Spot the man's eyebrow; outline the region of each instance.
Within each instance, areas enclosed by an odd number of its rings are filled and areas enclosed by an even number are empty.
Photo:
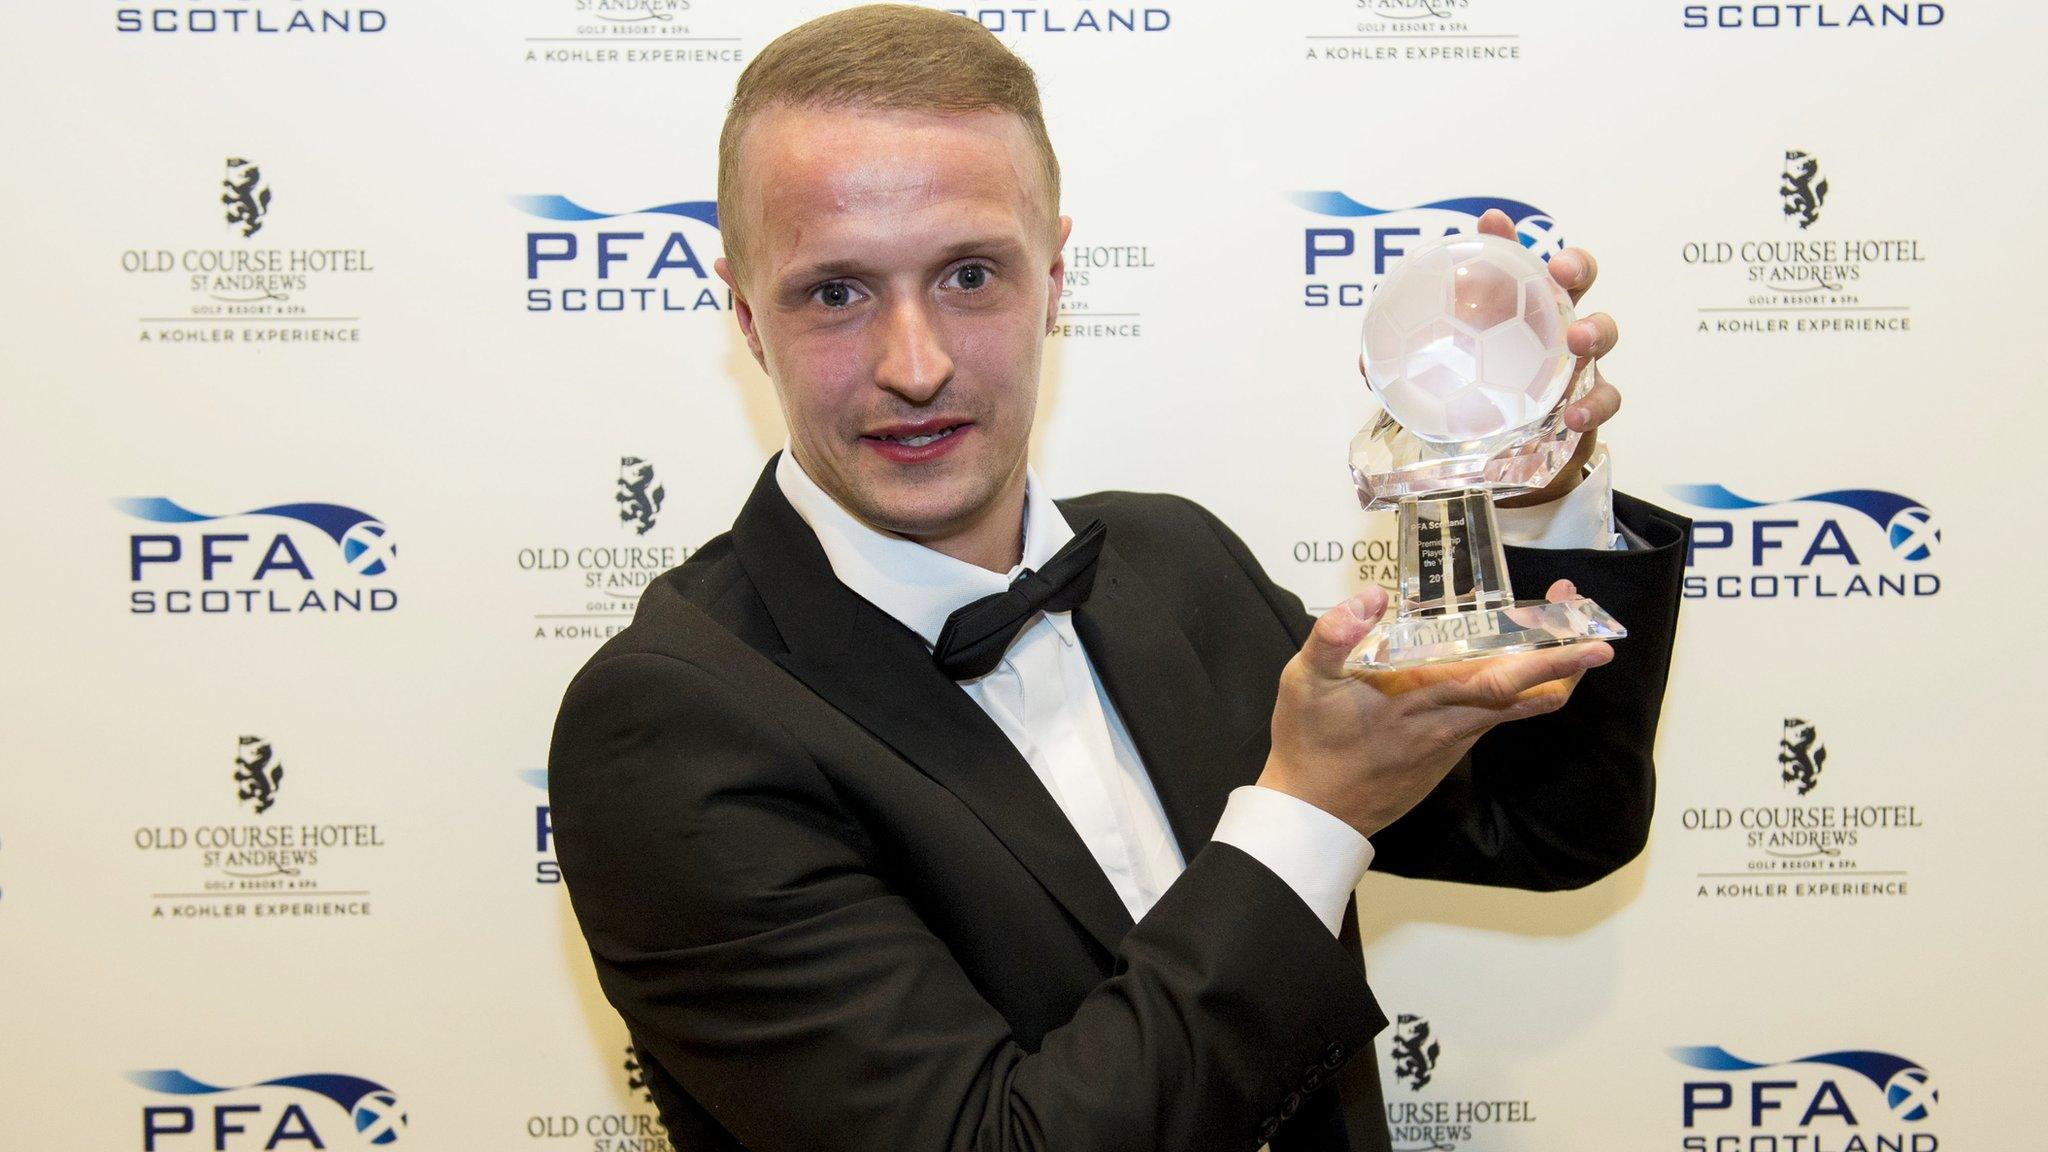
[[[781,284],[803,283],[807,284],[840,277],[857,276],[868,270],[868,264],[859,258],[837,258],[792,266],[775,278]],[[938,263],[947,263],[966,256],[985,255],[1001,258],[1017,258],[1024,250],[1024,246],[1018,238],[1000,235],[990,235],[958,241],[941,250]]]
[[[779,283],[787,284],[800,281],[806,283],[840,277],[859,275],[866,267],[858,260],[845,258],[792,266],[778,274],[776,278]]]
[[[948,262],[966,256],[982,254],[1010,257],[1020,254],[1025,248],[1016,237],[1004,235],[992,235],[957,242],[944,250],[942,260]]]

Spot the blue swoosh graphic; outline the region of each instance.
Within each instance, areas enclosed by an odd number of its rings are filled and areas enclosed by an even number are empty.
[[[544,769],[526,769],[518,773],[521,780],[544,791],[548,788],[548,771]]]
[[[1907,1070],[1926,1071],[1915,1062],[1892,1054],[1865,1050],[1851,1050],[1816,1054],[1773,1063],[1754,1063],[1740,1058],[1717,1046],[1672,1047],[1667,1053],[1679,1062],[1695,1068],[1714,1071],[1748,1071],[1793,1064],[1818,1064],[1839,1067],[1861,1075],[1882,1091],[1900,1073]]]
[[[561,221],[592,221],[644,214],[669,214],[697,220],[715,228],[719,227],[715,201],[696,201],[678,202],[622,212],[601,212],[584,207],[560,195],[514,195],[507,200],[517,210],[540,218]]]
[[[228,1090],[197,1081],[181,1071],[172,1069],[132,1071],[123,1074],[131,1083],[148,1090],[162,1093],[184,1095],[199,1095]]]
[[[1867,516],[1881,528],[1886,528],[1904,510],[1923,507],[1918,500],[1900,494],[1878,490],[1854,489],[1822,492],[1775,501],[1754,501],[1740,496],[1718,484],[1669,485],[1668,490],[1680,499],[1699,507],[1720,510],[1740,510],[1760,508],[1782,503],[1817,502],[1845,507]]]
[[[246,1085],[228,1086],[207,1084],[175,1069],[129,1071],[123,1075],[131,1083],[150,1091],[176,1095],[207,1095],[264,1087],[280,1087],[308,1091],[330,1099],[345,1111],[352,1112],[359,1101],[373,1093],[390,1093],[390,1088],[363,1078],[339,1074],[306,1074],[279,1078]]]
[[[1343,217],[1366,217],[1419,209],[1433,209],[1464,213],[1476,218],[1489,209],[1499,208],[1517,223],[1528,217],[1549,215],[1534,206],[1515,200],[1496,197],[1465,197],[1442,200],[1403,208],[1380,208],[1367,205],[1343,193],[1335,191],[1298,191],[1287,193],[1287,198],[1299,208],[1325,215]]]
[[[213,515],[195,512],[163,497],[117,498],[112,502],[118,510],[140,519],[161,523],[195,523],[246,516],[275,516],[305,523],[330,536],[338,546],[350,530],[360,524],[378,522],[375,516],[344,506],[322,503],[297,503],[263,507],[244,512]]]

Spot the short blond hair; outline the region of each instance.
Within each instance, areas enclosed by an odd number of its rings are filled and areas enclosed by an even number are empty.
[[[1057,224],[1060,170],[1045,126],[1034,71],[981,24],[964,16],[903,4],[874,4],[830,13],[777,36],[741,73],[720,137],[717,191],[718,216],[726,257],[737,270],[745,240],[738,204],[739,150],[746,130],[758,114],[771,107],[868,109],[958,114],[997,109],[1020,117],[1040,158],[1049,195],[1051,220]]]

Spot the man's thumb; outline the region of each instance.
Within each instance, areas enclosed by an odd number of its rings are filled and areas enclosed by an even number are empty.
[[[1309,670],[1322,677],[1336,679],[1346,675],[1344,663],[1351,652],[1378,620],[1387,607],[1387,593],[1375,585],[1333,607],[1318,618],[1301,652]]]

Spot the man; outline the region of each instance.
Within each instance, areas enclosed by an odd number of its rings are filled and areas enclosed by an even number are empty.
[[[568,689],[550,763],[559,856],[603,986],[631,1029],[674,1143],[687,1149],[1386,1149],[1372,1038],[1387,1022],[1365,983],[1351,894],[1364,870],[1547,889],[1588,883],[1636,855],[1648,830],[1651,749],[1677,601],[1680,524],[1644,504],[1615,498],[1637,551],[1515,551],[1518,579],[1573,578],[1636,631],[1619,653],[1599,643],[1388,676],[1348,676],[1342,659],[1386,605],[1374,589],[1312,621],[1214,517],[1182,499],[1109,493],[1053,504],[1025,463],[1043,340],[1057,313],[1069,221],[1057,214],[1057,172],[1029,70],[974,22],[921,9],[878,7],[828,15],[764,49],[742,77],[720,146],[721,273],[750,347],[778,389],[790,435],[729,532],[648,588],[633,625],[603,648]],[[1574,327],[1574,350],[1595,357],[1613,343],[1613,323],[1599,316]],[[1619,403],[1604,382],[1570,418],[1590,430]],[[1576,251],[1552,263],[1580,291],[1593,265]],[[1569,476],[1551,507],[1586,502]]]

